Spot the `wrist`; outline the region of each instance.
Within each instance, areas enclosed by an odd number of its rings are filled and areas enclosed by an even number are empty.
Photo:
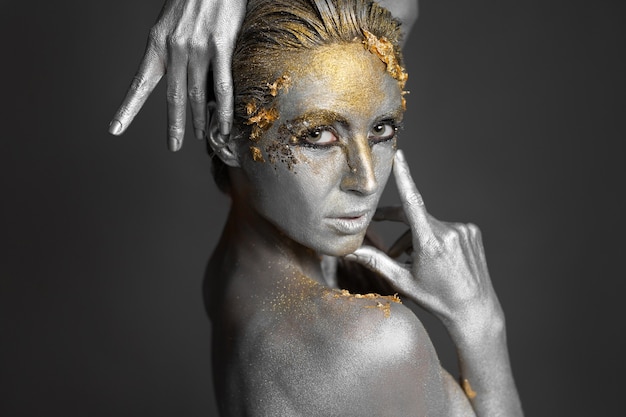
[[[503,340],[505,344],[506,327],[505,318],[501,309],[495,309],[490,311],[476,312],[468,312],[459,315],[454,319],[444,323],[454,343],[459,347],[466,347],[483,346],[495,343],[500,344]]]

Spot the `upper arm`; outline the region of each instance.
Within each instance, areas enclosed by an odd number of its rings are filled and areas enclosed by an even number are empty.
[[[418,16],[418,0],[378,0],[379,4],[391,12],[392,15],[402,23],[403,42],[407,39],[410,31]]]

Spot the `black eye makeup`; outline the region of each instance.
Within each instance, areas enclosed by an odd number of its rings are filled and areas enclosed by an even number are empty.
[[[385,119],[374,124],[371,129],[368,135],[369,142],[374,144],[387,141],[392,139],[396,137],[398,131],[403,126],[398,121],[391,119]]]
[[[323,111],[308,114],[296,119],[288,121],[279,128],[279,131],[283,137],[288,137],[291,144],[295,146],[300,146],[321,149],[327,148],[341,144],[342,135],[338,132],[344,130],[348,133],[350,128],[348,122],[343,118],[335,113],[327,111]],[[372,124],[368,133],[368,140],[371,146],[394,139],[398,131],[402,126],[398,118],[391,116],[379,120]]]
[[[338,143],[339,141],[338,135],[334,129],[330,127],[325,126],[311,129],[299,136],[298,140],[298,144],[311,147],[318,148],[322,148],[332,146]]]

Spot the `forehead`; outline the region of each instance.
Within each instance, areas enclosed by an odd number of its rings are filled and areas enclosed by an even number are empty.
[[[386,65],[375,55],[366,50],[360,42],[344,44],[333,44],[299,52],[287,59],[286,72],[290,75],[292,82],[288,89],[279,95],[280,118],[289,118],[312,109],[330,110],[347,116],[354,115],[371,118],[397,110],[401,105],[401,92],[398,82],[386,72]]]

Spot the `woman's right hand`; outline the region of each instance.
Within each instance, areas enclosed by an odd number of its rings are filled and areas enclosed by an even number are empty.
[[[421,196],[412,179],[403,154],[399,149],[396,154],[393,168],[402,206],[381,208],[377,212],[375,220],[401,221],[409,225],[409,231],[396,242],[387,253],[365,245],[348,257],[381,274],[397,291],[413,300],[439,318],[457,341],[462,342],[492,333],[495,326],[504,325],[504,317],[490,279],[479,229],[473,224],[450,223],[437,220],[427,212]],[[411,256],[411,260],[405,264],[393,259],[406,252]]]
[[[163,75],[167,74],[168,145],[170,150],[176,151],[181,148],[185,130],[186,108],[188,99],[191,109],[195,136],[200,139],[204,137],[207,114],[207,83],[209,67],[213,68],[214,88],[217,104],[217,114],[220,124],[220,134],[229,135],[233,116],[233,87],[231,69],[231,61],[237,35],[245,15],[247,0],[167,0],[158,19],[151,30],[143,59],[122,103],[109,126],[109,132],[118,136],[126,130]]]

